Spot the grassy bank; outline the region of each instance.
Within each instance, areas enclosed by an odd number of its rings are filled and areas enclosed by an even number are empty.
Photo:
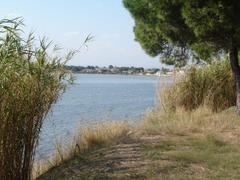
[[[46,160],[38,161],[35,163],[33,175],[34,179],[39,176],[59,166],[61,166],[78,156],[83,156],[95,150],[110,146],[116,144],[124,138],[128,136],[130,132],[130,128],[127,123],[123,122],[114,122],[110,123],[102,124],[89,128],[79,129],[80,133],[75,135],[74,139],[68,144],[63,147],[61,144],[57,144],[55,152],[52,158]]]
[[[199,108],[191,112],[181,109],[177,109],[175,113],[168,114],[166,113],[152,112],[147,115],[140,127],[141,130],[144,135],[152,135],[156,136],[160,134],[162,135],[162,139],[159,143],[144,146],[143,153],[149,158],[153,160],[166,160],[171,163],[164,168],[157,168],[154,172],[153,176],[162,176],[168,179],[195,179],[238,179],[240,170],[239,162],[240,154],[239,146],[240,126],[240,118],[235,115],[234,107],[218,113],[214,113],[206,107],[199,107]]]
[[[71,157],[52,166],[48,172],[42,175],[39,179],[92,179],[96,178],[109,179],[176,179],[227,179],[225,178],[235,179],[239,178],[240,167],[239,163],[240,157],[240,146],[239,142],[240,132],[240,119],[235,115],[234,110],[230,109],[218,113],[214,113],[205,107],[201,107],[191,112],[181,109],[177,109],[175,113],[168,113],[161,111],[150,111],[144,118],[141,123],[134,127],[130,128],[125,125],[120,125],[106,126],[97,130],[86,130],[85,147],[89,147],[84,150],[72,154]]]

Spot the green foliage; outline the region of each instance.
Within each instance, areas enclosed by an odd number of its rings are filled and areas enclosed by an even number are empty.
[[[187,45],[186,40],[191,39],[184,36],[192,36],[187,27],[181,25],[185,23],[184,22],[181,15],[180,16],[182,3],[179,1],[164,1],[142,0],[138,1],[134,0],[124,0],[124,4],[126,8],[130,11],[135,20],[135,25],[134,30],[136,39],[142,46],[145,51],[152,56],[161,55],[161,61],[167,64],[178,66],[185,66],[187,57],[186,49]],[[171,56],[174,54],[176,56]],[[181,36],[178,35],[181,34]]]
[[[123,0],[125,7],[128,9],[135,20],[135,25],[134,29],[136,40],[140,43],[147,53],[153,56],[160,55],[161,62],[179,67],[186,65],[188,60],[200,60],[208,61],[212,60],[212,57],[225,52],[228,51],[233,43],[238,47],[240,44],[240,21],[238,17],[240,16],[240,2],[232,0],[211,1],[203,0],[175,0],[171,1],[167,0],[162,0],[158,1],[154,0]]]
[[[187,73],[175,81],[173,85],[165,90],[165,97],[163,100],[165,104],[166,108],[174,109],[178,106],[184,107],[187,110],[192,110],[197,108],[202,105],[208,105],[211,109],[215,111],[219,111],[235,105],[235,100],[236,96],[235,91],[235,82],[231,70],[231,68],[227,60],[221,62],[214,62],[209,65],[200,68],[192,67],[185,72]]]
[[[2,180],[8,180],[13,179],[26,180],[31,178],[31,173],[34,157],[35,150],[37,145],[41,128],[43,121],[50,109],[52,104],[58,99],[59,95],[64,91],[66,87],[71,81],[71,76],[64,68],[65,63],[73,56],[75,52],[70,52],[65,58],[57,57],[50,57],[48,53],[52,43],[48,43],[45,38],[40,41],[38,47],[33,34],[30,34],[25,41],[21,36],[23,23],[21,19],[17,18],[18,19],[9,20],[5,19],[0,21],[0,108],[0,176]],[[58,49],[57,47],[53,47],[54,51]]]
[[[134,31],[136,36],[136,40],[140,43],[145,51],[152,56],[161,55],[161,61],[167,64],[174,65],[180,67],[185,65],[189,56],[188,44],[195,38],[193,34],[186,25],[182,16],[181,15],[182,1],[169,1],[139,0],[123,0],[124,4],[126,8],[130,11],[135,20],[135,24]]]
[[[185,21],[188,26],[194,33],[199,42],[207,42],[211,46],[212,46],[218,50],[228,50],[232,47],[233,40],[235,45],[240,46],[240,34],[239,36],[240,28],[240,21],[238,17],[240,16],[240,2],[233,0],[210,1],[204,0],[205,1],[199,0],[197,1],[193,0],[189,0],[184,3],[183,14]]]

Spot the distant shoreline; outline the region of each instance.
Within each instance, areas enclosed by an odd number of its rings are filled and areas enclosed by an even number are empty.
[[[66,69],[78,74],[103,74],[122,75],[127,75],[146,76],[173,76],[174,74],[173,70],[172,70],[165,68],[162,67],[161,69],[157,68],[150,68],[136,67],[130,66],[132,67],[119,67],[110,65],[107,67],[89,66],[83,67],[85,66],[65,66]]]
[[[119,74],[121,73],[117,74],[117,73],[115,74],[111,73],[113,74],[107,73],[109,74],[105,73],[85,73],[73,72],[73,74],[89,75],[120,75],[125,76],[123,75],[128,76],[145,76],[152,77],[150,76],[155,77],[171,77],[174,75],[169,75],[163,74],[159,75],[153,74]]]

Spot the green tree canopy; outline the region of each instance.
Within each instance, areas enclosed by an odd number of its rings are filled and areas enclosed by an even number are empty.
[[[136,39],[141,45],[148,55],[155,56],[160,55],[161,62],[163,63],[180,67],[186,65],[188,59],[195,60],[201,59],[205,61],[209,61],[212,56],[219,54],[223,50],[213,46],[208,42],[200,38],[196,32],[194,22],[198,23],[198,19],[193,19],[191,18],[195,12],[188,10],[191,9],[191,5],[190,1],[178,0],[124,0],[124,4],[126,8],[130,11],[135,20],[135,25],[134,30]],[[205,30],[205,26],[198,28]],[[193,14],[189,14],[192,12]]]
[[[213,59],[212,57],[224,53],[229,53],[229,57],[232,69],[236,79],[238,99],[237,103],[238,107],[238,112],[240,115],[240,69],[238,59],[238,53],[240,46],[240,1],[236,0],[163,0],[123,0],[124,6],[128,9],[135,20],[135,25],[134,30],[136,39],[147,53],[152,56],[160,56],[161,61],[164,63],[176,66],[183,66],[190,60],[194,61],[199,60],[209,61]]]

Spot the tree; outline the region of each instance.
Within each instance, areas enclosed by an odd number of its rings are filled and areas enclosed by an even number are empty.
[[[216,1],[212,0],[134,0],[124,0],[124,6],[128,9],[135,20],[135,25],[134,30],[136,39],[147,53],[152,56],[160,56],[162,62],[176,66],[184,66],[189,60],[193,61],[197,61],[201,60],[210,62],[213,58],[211,57],[228,52],[232,71],[235,77],[236,83],[237,101],[236,99],[237,108],[237,112],[240,116],[240,69],[238,57],[238,52],[240,48],[240,1],[234,0],[220,0]]]

